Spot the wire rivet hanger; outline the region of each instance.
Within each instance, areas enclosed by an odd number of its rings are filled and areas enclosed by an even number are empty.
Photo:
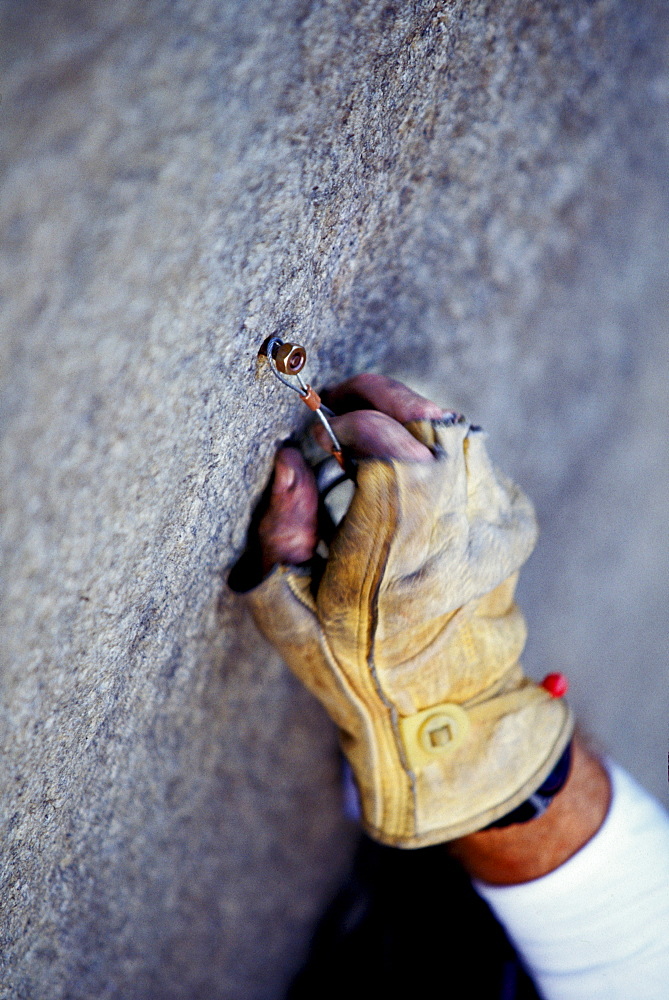
[[[324,427],[333,445],[333,455],[343,470],[344,462],[342,448],[327,418],[319,395],[303,378],[301,373],[306,363],[307,355],[305,348],[297,344],[285,342],[277,336],[272,336],[261,351],[266,354],[272,372],[282,383],[297,393],[308,408],[314,412]],[[294,378],[298,384],[293,383],[289,378]],[[334,415],[328,410],[329,416]]]

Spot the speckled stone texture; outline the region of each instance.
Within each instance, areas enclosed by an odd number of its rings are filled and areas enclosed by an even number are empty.
[[[1,295],[0,386],[2,545],[2,849],[0,995],[23,1000],[251,1000],[280,997],[302,956],[317,915],[351,858],[354,830],[341,816],[337,755],[331,726],[255,632],[224,585],[225,573],[242,548],[248,516],[268,474],[276,443],[303,419],[300,404],[255,362],[262,338],[276,331],[305,343],[316,384],[372,365],[406,378],[487,425],[494,454],[536,499],[545,535],[524,576],[522,595],[532,629],[526,664],[536,674],[567,667],[580,715],[618,757],[660,794],[664,793],[669,408],[667,404],[668,8],[663,2],[509,0],[394,3],[204,0],[17,3],[0,4]]]

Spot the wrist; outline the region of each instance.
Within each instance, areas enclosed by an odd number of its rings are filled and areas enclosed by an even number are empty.
[[[566,781],[543,814],[532,820],[498,828],[490,827],[456,840],[449,844],[450,851],[472,876],[494,885],[518,884],[539,878],[556,869],[581,849],[599,830],[607,814],[610,801],[610,782],[603,765],[587,748],[581,738],[574,737],[571,767]]]

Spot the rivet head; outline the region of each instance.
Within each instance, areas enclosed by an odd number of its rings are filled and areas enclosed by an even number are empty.
[[[467,711],[457,704],[449,702],[444,702],[404,717],[400,717],[399,725],[407,761],[411,769],[418,771],[423,768],[445,760],[463,745],[471,729],[471,722]]]
[[[289,375],[296,375],[303,369],[306,362],[306,351],[302,346],[289,343],[284,343],[279,345],[274,354],[274,360],[276,367],[281,373]]]
[[[439,756],[450,753],[460,745],[469,727],[468,720],[463,710],[453,704],[446,710],[435,711],[427,716],[420,727],[418,734],[418,742],[426,754]]]

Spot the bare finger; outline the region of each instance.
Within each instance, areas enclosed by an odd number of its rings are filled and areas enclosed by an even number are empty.
[[[301,455],[295,448],[282,448],[277,454],[269,505],[257,528],[262,558],[263,572],[267,573],[275,563],[299,564],[311,558],[317,544],[317,514],[318,496],[314,477]]]
[[[331,422],[334,432],[343,446],[355,457],[374,457],[412,461],[431,461],[433,456],[429,449],[420,442],[392,417],[375,410],[359,410],[332,418]],[[322,426],[318,424],[313,427],[312,432],[319,445],[326,451],[332,451],[332,442]]]
[[[323,399],[334,412],[339,414],[371,407],[402,423],[414,420],[427,419],[441,419],[446,413],[441,407],[415,392],[400,382],[383,375],[368,373],[361,373],[323,392]]]

